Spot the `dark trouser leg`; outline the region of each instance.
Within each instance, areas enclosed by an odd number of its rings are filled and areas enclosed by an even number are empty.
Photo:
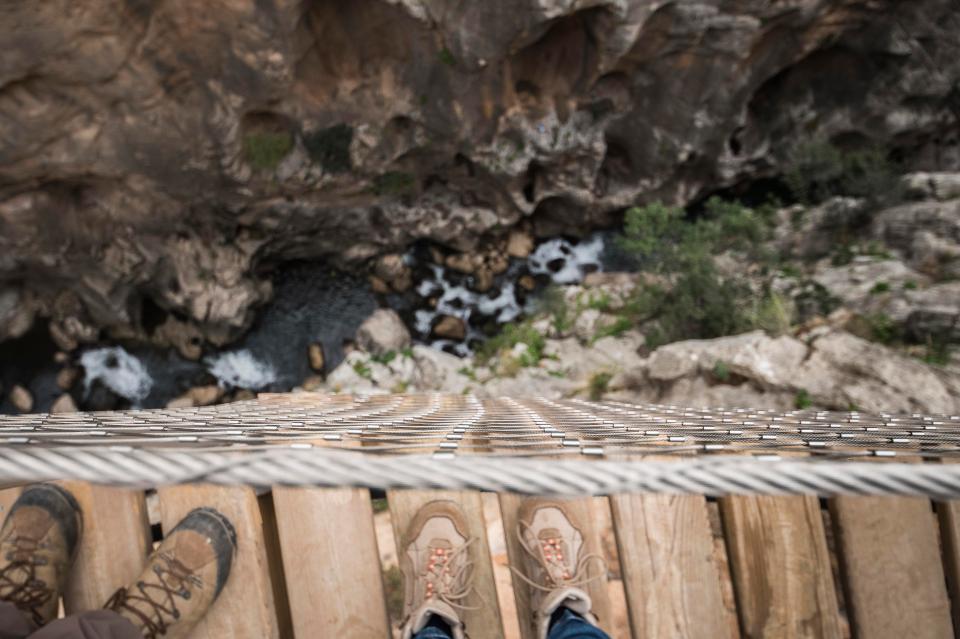
[[[34,625],[27,620],[14,605],[6,602],[0,602],[0,639],[142,639],[140,632],[127,620],[115,612],[104,610],[94,610],[56,620],[39,629],[35,629]]]
[[[35,630],[35,626],[29,622],[16,606],[8,602],[0,601],[0,639],[25,639]]]

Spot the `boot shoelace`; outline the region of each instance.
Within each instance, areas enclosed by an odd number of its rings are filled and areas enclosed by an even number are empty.
[[[169,624],[176,622],[181,617],[177,606],[176,597],[187,601],[191,596],[191,587],[202,587],[203,581],[169,553],[161,552],[153,571],[157,577],[157,582],[139,581],[136,585],[139,595],[123,587],[116,592],[105,607],[117,611],[122,610],[132,613],[142,623],[145,639],[153,639],[165,635]],[[146,604],[147,612],[133,604],[138,602]]]
[[[522,572],[511,566],[513,572],[531,587],[547,593],[559,588],[574,587],[581,588],[592,582],[602,578],[607,570],[607,563],[601,555],[595,553],[585,554],[579,557],[571,572],[569,561],[569,550],[560,536],[543,538],[534,535],[529,525],[522,521],[517,525],[517,535],[523,549],[537,561],[546,576],[547,584],[541,584],[523,574]],[[587,576],[589,563],[598,561],[602,568],[595,576]],[[526,531],[540,543],[532,548],[524,537]]]
[[[475,538],[470,538],[466,543],[452,550],[437,547],[431,548],[427,565],[419,577],[425,579],[424,600],[437,599],[459,610],[479,610],[483,605],[471,606],[464,604],[463,600],[472,594],[480,595],[473,587],[474,561],[467,559],[461,560],[461,556],[469,552],[469,547],[475,542]],[[420,606],[414,605],[409,608],[413,610]]]
[[[36,567],[46,565],[48,560],[39,554],[39,550],[46,548],[46,545],[37,540],[23,536],[17,536],[10,540],[15,549],[4,557],[8,562],[0,571],[0,599],[13,604],[20,610],[29,611],[33,621],[39,626],[46,621],[38,609],[45,605],[54,596],[54,589],[36,577]]]

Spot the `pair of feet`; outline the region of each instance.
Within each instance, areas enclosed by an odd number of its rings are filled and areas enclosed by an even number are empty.
[[[215,510],[206,508],[193,510],[171,531],[149,559],[144,570],[134,583],[117,591],[104,606],[129,620],[146,639],[181,637],[202,617],[226,583],[236,546],[236,533],[228,520]],[[53,484],[38,484],[27,487],[12,507],[0,532],[0,600],[13,604],[38,628],[57,617],[59,600],[82,533],[82,516],[78,504],[69,492]]]
[[[469,535],[466,517],[456,503],[449,501],[435,501],[427,504],[416,514],[401,542],[401,564],[406,592],[402,638],[410,639],[437,617],[450,627],[454,639],[465,639],[465,630],[461,613],[469,608],[465,601],[473,591],[473,562],[470,557],[473,540]],[[546,639],[553,614],[563,607],[579,615],[592,625],[598,624],[591,610],[591,599],[584,588],[588,582],[600,578],[605,570],[604,560],[597,555],[587,553],[580,525],[571,511],[561,502],[533,500],[526,502],[520,513],[517,534],[524,553],[522,570],[513,571],[530,586],[531,602],[537,634],[540,639]],[[601,566],[590,575],[589,565],[594,562]]]

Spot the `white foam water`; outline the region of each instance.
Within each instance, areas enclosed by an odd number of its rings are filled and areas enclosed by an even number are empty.
[[[528,267],[533,274],[541,274],[549,276],[555,284],[575,284],[583,280],[585,266],[594,265],[599,267],[604,247],[604,242],[601,235],[597,234],[591,238],[578,244],[574,244],[562,238],[553,239],[540,244],[530,256],[528,262]],[[561,260],[562,264],[557,268],[552,268],[550,264],[556,260]]]
[[[223,386],[253,390],[259,390],[278,381],[277,372],[271,364],[259,360],[248,350],[240,350],[218,354],[205,359],[208,370]]]
[[[81,356],[80,362],[85,372],[84,382],[85,396],[89,396],[90,390],[94,382],[99,381],[115,394],[126,399],[136,406],[146,399],[152,389],[154,381],[144,364],[121,347],[107,347],[85,351]]]
[[[437,264],[429,264],[434,277],[421,280],[416,287],[416,291],[422,298],[436,298],[435,308],[416,310],[414,314],[414,328],[424,339],[430,335],[433,323],[438,316],[447,315],[462,319],[468,326],[466,342],[456,342],[444,339],[430,341],[432,348],[448,350],[462,356],[469,355],[471,351],[467,344],[471,339],[484,339],[468,322],[475,311],[493,319],[500,324],[511,322],[530,309],[523,309],[518,300],[515,282],[505,281],[495,295],[476,293],[465,286],[447,281],[447,270]],[[600,233],[588,239],[576,244],[562,238],[549,240],[539,245],[527,260],[527,268],[533,275],[545,275],[556,284],[574,284],[582,281],[587,268],[601,269],[601,258],[604,248],[604,239]]]

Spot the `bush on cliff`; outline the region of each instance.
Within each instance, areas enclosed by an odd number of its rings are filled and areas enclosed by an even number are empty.
[[[736,278],[724,276],[717,271],[714,256],[729,250],[753,255],[770,235],[769,217],[750,208],[713,198],[707,205],[705,214],[697,219],[689,219],[683,210],[657,203],[631,209],[626,213],[624,234],[620,239],[621,246],[636,255],[638,260],[646,269],[663,275],[667,285],[649,284],[641,288],[628,303],[626,311],[636,325],[641,326],[651,347],[683,339],[719,337],[736,333],[758,326],[783,329],[782,307],[764,298],[755,300],[746,282]]]
[[[243,146],[244,156],[248,164],[259,170],[272,170],[276,168],[285,156],[289,153],[293,146],[292,136],[287,132],[273,132],[262,131],[248,133],[243,140]]]

